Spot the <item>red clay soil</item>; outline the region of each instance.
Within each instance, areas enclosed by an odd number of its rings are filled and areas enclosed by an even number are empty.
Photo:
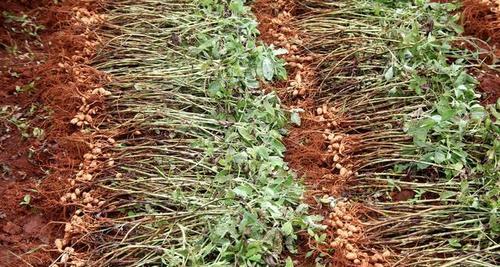
[[[468,35],[475,36],[484,40],[499,49],[500,49],[500,2],[496,0],[462,0],[463,7],[462,14],[462,23],[465,29],[465,33]]]
[[[489,69],[482,70],[477,70],[473,75],[478,79],[480,83],[478,87],[479,91],[483,94],[482,104],[484,105],[493,104],[497,103],[497,102],[500,97],[500,71],[487,68]]]
[[[462,0],[463,7],[461,16],[466,35],[475,36],[487,42],[491,47],[493,57],[491,64],[498,64],[500,56],[500,1],[494,0]],[[484,97],[482,103],[485,104],[494,104],[500,96],[500,71],[491,69],[487,69],[483,70],[479,70],[475,73],[474,73],[480,82],[479,90],[483,93]]]
[[[78,129],[68,123],[74,115],[81,104],[79,93],[94,85],[101,85],[104,81],[104,77],[94,70],[87,66],[88,46],[85,41],[95,38],[83,25],[79,27],[75,23],[73,16],[77,7],[92,11],[99,7],[92,1],[68,1],[38,0],[32,1],[12,0],[0,1],[0,85],[0,169],[0,262],[0,266],[48,266],[57,255],[57,250],[53,249],[54,240],[61,235],[63,224],[50,222],[56,221],[63,222],[67,220],[67,212],[59,203],[60,196],[72,187],[65,178],[80,161],[84,146],[76,141],[82,139]],[[27,198],[31,198],[24,204],[19,204]]]

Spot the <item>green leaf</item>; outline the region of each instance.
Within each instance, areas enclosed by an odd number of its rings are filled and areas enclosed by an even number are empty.
[[[416,145],[423,146],[425,143],[427,139],[428,131],[429,133],[429,128],[425,127],[421,127],[420,125],[416,125],[411,127],[408,129],[408,134],[412,136],[413,138],[413,140]]]
[[[244,5],[242,1],[240,0],[232,0],[229,6],[229,9],[236,15],[238,15],[244,13]]]
[[[440,99],[436,106],[438,112],[441,116],[443,120],[447,120],[454,116],[455,112],[456,111],[452,108],[451,107],[448,100],[444,97]]]
[[[283,215],[278,206],[268,201],[263,201],[265,202],[262,202],[261,206],[268,211],[271,215],[272,216],[276,218],[281,218],[282,216]]]
[[[23,197],[23,199],[20,203],[20,205],[29,205],[31,201],[31,195],[27,194]]]
[[[254,79],[247,79],[245,80],[245,84],[248,88],[252,89],[256,89],[259,88],[260,85],[258,81]]]
[[[272,80],[274,75],[274,68],[272,60],[269,58],[267,57],[263,59],[262,65],[263,75],[266,80]]]
[[[261,241],[254,241],[249,244],[246,252],[245,255],[249,260],[254,261],[259,261],[261,258],[261,253],[263,252],[262,243]]]
[[[33,130],[33,136],[37,139],[39,140],[43,140],[45,135],[45,133],[43,129],[36,127]]]
[[[309,223],[313,224],[317,222],[321,222],[324,218],[323,216],[319,215],[310,215],[305,217],[305,221],[307,221]]]
[[[292,257],[287,257],[286,261],[285,262],[285,267],[294,267],[294,264],[292,259],[290,258]]]
[[[248,154],[245,152],[241,152],[234,155],[234,162],[238,164],[244,164],[248,159]]]
[[[314,252],[315,251],[310,250],[312,251],[308,251],[305,256],[305,258],[308,258],[312,256]]]
[[[449,199],[456,195],[458,193],[451,191],[442,191],[440,194],[440,199],[443,200]]]
[[[500,233],[500,221],[497,214],[498,214],[498,212],[497,208],[495,208],[491,210],[490,215],[489,223],[493,232],[496,233]]]
[[[209,94],[213,96],[221,96],[221,95],[223,88],[223,84],[218,80],[216,80],[209,85],[208,90]]]
[[[253,140],[252,135],[251,135],[249,130],[246,128],[242,127],[238,127],[238,132],[242,138],[243,137],[246,141],[251,142]]]
[[[439,164],[445,161],[446,159],[446,155],[440,151],[436,151],[434,154],[434,162]]]
[[[252,255],[254,256],[248,257],[248,259],[249,261],[258,262],[260,261],[262,256],[259,254],[255,254],[257,255]]]
[[[282,229],[281,229],[284,234],[288,236],[292,235],[294,233],[293,228],[293,226],[291,222],[285,222],[287,223],[283,224]]]
[[[384,75],[385,80],[387,80],[388,81],[393,79],[394,75],[394,69],[392,65],[386,72]]]
[[[461,35],[464,31],[464,30],[463,26],[460,25],[456,23],[452,23],[451,26],[452,29],[459,35]]]
[[[454,164],[449,165],[451,166],[450,167],[457,171],[461,171],[463,168],[464,167],[462,163],[458,162]]]
[[[435,115],[431,116],[431,118],[434,122],[438,124],[442,121],[442,117],[439,115]]]
[[[451,247],[457,248],[461,248],[462,246],[459,241],[459,240],[454,238],[452,239],[448,239],[448,242]]]
[[[237,187],[232,190],[236,195],[241,197],[244,198],[245,198],[252,194],[253,191],[251,187],[247,185],[242,185]]]
[[[483,106],[479,105],[480,104],[475,104],[475,105],[471,107],[471,119],[475,121],[482,121],[486,116],[486,111]]]
[[[327,236],[326,233],[322,233],[319,237],[316,238],[316,242],[321,243],[323,243],[326,239]]]
[[[132,210],[131,210],[127,212],[127,216],[132,217],[136,215],[136,213]]]

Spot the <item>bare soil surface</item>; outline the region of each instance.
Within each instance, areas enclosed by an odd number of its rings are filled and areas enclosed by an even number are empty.
[[[86,42],[95,38],[84,25],[78,25],[75,15],[99,8],[95,1],[65,1],[61,4],[51,0],[19,1],[7,0],[0,3],[0,100],[0,202],[0,266],[48,266],[58,254],[53,245],[54,241],[62,232],[67,212],[58,202],[60,196],[71,188],[65,177],[73,172],[74,167],[78,165],[83,152],[79,130],[69,122],[81,104],[79,92],[102,82],[102,77],[94,70],[87,66],[89,53]]]

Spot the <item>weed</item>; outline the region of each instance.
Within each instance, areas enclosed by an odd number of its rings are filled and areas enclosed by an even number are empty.
[[[25,14],[21,14],[17,15],[13,13],[7,11],[3,11],[2,14],[5,20],[5,23],[10,26],[10,30],[15,33],[19,33],[26,34],[32,37],[37,37],[40,31],[44,30],[46,28],[42,25],[39,25],[34,22],[32,18]]]
[[[43,140],[45,136],[45,131],[40,128],[31,126],[29,118],[35,116],[37,109],[37,104],[32,104],[29,110],[25,112],[18,106],[10,106],[8,105],[0,107],[0,122],[2,122],[6,125],[4,134],[9,134],[10,130],[9,124],[14,126],[20,131],[22,138],[26,139],[33,137],[40,140]],[[44,119],[45,117],[39,115],[40,119]]]
[[[16,89],[16,93],[31,93],[35,91],[36,89],[35,85],[35,81],[31,81],[31,82],[25,85],[21,86],[16,86],[15,91]]]
[[[23,198],[23,199],[19,204],[22,206],[26,206],[30,207],[31,205],[31,200],[32,198],[30,194],[26,194]]]

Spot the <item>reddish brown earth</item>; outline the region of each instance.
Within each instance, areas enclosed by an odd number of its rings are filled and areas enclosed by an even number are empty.
[[[53,247],[54,240],[61,235],[61,222],[66,220],[66,211],[58,202],[59,197],[71,187],[65,178],[80,161],[83,146],[77,141],[83,139],[77,129],[68,123],[81,105],[79,93],[91,86],[103,83],[103,76],[87,66],[88,57],[86,41],[95,38],[85,26],[75,23],[74,16],[76,9],[93,10],[99,7],[94,1],[80,1],[72,0],[57,4],[52,0],[41,0],[25,1],[5,0],[0,2],[0,98],[0,202],[0,266],[48,266],[57,254]],[[29,203],[20,204],[24,199],[30,197]]]
[[[479,47],[490,51],[491,59],[489,63],[498,65],[500,56],[500,2],[495,0],[484,1],[472,0],[462,0],[463,7],[461,16],[466,35],[475,36],[486,42],[489,46],[489,48],[484,48],[484,44]],[[484,97],[482,101],[485,104],[494,104],[500,96],[500,71],[487,68],[483,68],[474,73],[480,82],[478,89],[483,93]]]
[[[491,69],[485,69],[487,70],[478,71],[474,74],[478,79],[480,83],[478,88],[484,96],[482,102],[484,104],[495,104],[500,97],[500,71]]]
[[[463,7],[462,14],[462,21],[467,35],[475,36],[489,42],[491,45],[496,46],[497,49],[500,49],[500,2],[496,0],[488,0],[484,1],[474,0],[462,0]]]

